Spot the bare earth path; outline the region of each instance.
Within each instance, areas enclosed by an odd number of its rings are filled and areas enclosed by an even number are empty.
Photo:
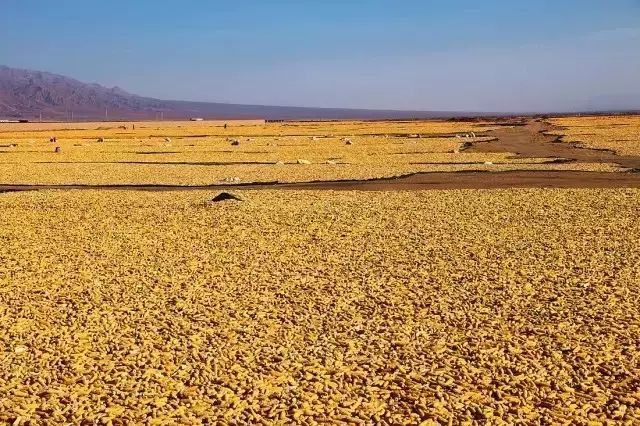
[[[376,191],[395,190],[458,189],[523,188],[619,188],[623,187],[640,188],[640,157],[628,156],[620,156],[611,151],[582,148],[570,143],[560,142],[558,137],[546,134],[553,127],[543,122],[530,120],[525,123],[514,127],[505,127],[488,133],[489,136],[495,136],[496,140],[485,142],[478,142],[469,147],[468,152],[513,152],[520,158],[546,157],[561,158],[569,162],[596,163],[613,163],[632,170],[628,172],[543,171],[519,171],[493,172],[470,171],[466,172],[436,172],[418,173],[400,177],[359,181],[324,181],[297,183],[275,183],[195,186],[159,185],[0,185],[0,192],[48,189],[121,189],[161,191],[166,190],[192,190],[205,189],[218,190],[238,188],[250,189],[339,190],[372,190]]]
[[[628,156],[620,156],[611,151],[583,148],[578,147],[574,144],[561,142],[558,136],[545,134],[555,128],[551,125],[538,121],[530,121],[525,125],[512,128],[503,128],[490,132],[490,136],[495,136],[498,140],[484,143],[475,143],[467,152],[507,152],[518,153],[518,157],[526,158],[539,157],[552,157],[563,158],[580,163],[615,163],[627,168],[640,169],[640,157]]]

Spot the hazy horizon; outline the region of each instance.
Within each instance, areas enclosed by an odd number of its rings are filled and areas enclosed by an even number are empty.
[[[139,95],[163,99],[244,104],[373,109],[497,112],[552,112],[640,108],[640,4],[637,0],[599,1],[532,1],[516,3],[499,1],[405,2],[401,5],[388,1],[323,2],[320,6],[310,1],[245,2],[241,5],[216,2],[137,2],[133,4],[119,0],[102,5],[71,0],[52,8],[49,2],[8,0],[4,5],[0,21],[0,38],[11,41],[0,45],[0,61],[7,66],[53,72],[86,82],[119,87]]]

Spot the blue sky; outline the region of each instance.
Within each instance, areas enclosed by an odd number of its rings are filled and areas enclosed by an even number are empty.
[[[635,101],[640,95],[640,0],[484,0],[414,1],[300,0],[296,1],[114,0],[1,0],[0,9],[0,64],[54,72],[159,98],[282,105],[440,110],[510,111],[581,109]]]

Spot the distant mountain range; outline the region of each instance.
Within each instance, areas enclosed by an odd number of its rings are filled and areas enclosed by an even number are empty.
[[[96,84],[83,83],[72,78],[46,72],[12,68],[0,65],[0,119],[37,119],[61,121],[111,120],[183,119],[198,117],[206,119],[346,119],[396,119],[504,116],[509,113],[492,113],[437,111],[410,111],[273,106],[163,100],[135,95],[117,87],[109,88]],[[576,109],[573,113],[640,111],[640,95],[624,95],[595,97],[586,102],[583,109]]]
[[[66,120],[98,120],[153,119],[161,117],[165,119],[182,119],[194,117],[209,119],[372,119],[451,117],[470,113],[459,112],[376,110],[271,106],[162,100],[134,95],[117,87],[109,88],[96,84],[87,84],[71,78],[46,72],[26,70],[0,66],[0,119],[21,119]]]

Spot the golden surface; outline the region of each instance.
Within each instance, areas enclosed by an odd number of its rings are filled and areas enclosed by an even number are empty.
[[[577,117],[560,118],[549,120],[554,124],[563,127],[558,131],[552,134],[565,135],[562,139],[566,142],[575,142],[591,148],[612,150],[621,155],[640,156],[640,115],[630,116]]]
[[[53,191],[0,194],[0,422],[68,424],[105,423],[193,424],[218,422],[241,424],[438,424],[518,424],[599,424],[606,422],[640,423],[640,249],[640,190],[467,190],[410,192],[241,191],[245,202],[208,203],[212,192]]]
[[[287,123],[233,122],[225,129],[222,122],[75,123],[33,123],[0,125],[0,184],[142,184],[201,185],[248,182],[299,182],[325,180],[368,179],[399,176],[418,172],[476,170],[560,170],[619,171],[616,165],[579,163],[555,164],[552,158],[519,159],[508,153],[483,154],[466,152],[461,149],[463,142],[487,140],[480,133],[496,127],[490,123],[474,123],[439,121],[412,121],[408,122],[309,122]],[[479,133],[476,138],[464,137],[472,131]],[[64,128],[51,130],[56,125]],[[55,136],[55,143],[48,140]]]

